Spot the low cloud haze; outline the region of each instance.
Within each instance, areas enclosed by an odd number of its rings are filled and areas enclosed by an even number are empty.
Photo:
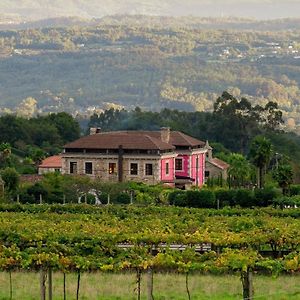
[[[37,19],[58,17],[65,16],[77,16],[87,18],[99,18],[107,15],[120,14],[136,14],[176,16],[189,15],[204,17],[225,17],[230,16],[260,19],[291,18],[295,18],[300,17],[300,0],[290,0],[286,1],[282,0],[189,0],[122,0],[45,0],[0,0],[0,14],[7,16],[13,16],[28,19]]]

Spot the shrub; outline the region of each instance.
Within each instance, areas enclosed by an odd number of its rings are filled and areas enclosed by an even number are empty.
[[[236,189],[235,200],[236,205],[238,205],[242,207],[251,207],[256,205],[255,196],[254,198],[254,193],[252,190],[242,189],[238,189],[237,191]]]
[[[290,188],[290,196],[300,195],[300,185],[291,185]]]
[[[107,204],[108,202],[108,193],[104,192],[102,192],[98,197],[101,203],[103,204]]]
[[[271,205],[276,197],[277,197],[277,191],[273,188],[266,188],[262,189],[256,189],[254,190],[255,200],[256,206],[261,206],[263,207]]]
[[[186,193],[187,201],[187,205],[191,207],[202,208],[215,208],[216,206],[216,200],[214,192],[213,192],[209,190],[196,190],[194,191],[187,191]]]
[[[175,190],[171,192],[170,192],[168,196],[169,204],[172,205],[183,207],[187,206],[187,203],[186,192],[182,190]]]
[[[36,201],[36,203],[39,203],[40,199],[40,195],[42,196],[43,202],[47,202],[48,192],[45,187],[41,184],[40,183],[36,183],[27,189],[27,193],[30,195],[33,195]]]
[[[95,205],[96,201],[96,197],[92,194],[89,194],[88,192],[87,197],[87,203],[93,205]]]
[[[236,198],[236,190],[232,190],[220,189],[215,191],[216,200],[219,200],[219,203],[220,207],[231,206],[237,205],[236,204],[235,202]]]
[[[5,186],[5,187],[9,192],[14,191],[17,189],[19,182],[19,175],[15,169],[13,168],[4,168],[6,169],[2,170],[0,174],[4,182]]]
[[[278,198],[273,201],[273,205],[275,208],[279,208],[278,207],[282,209],[286,207],[295,207],[295,204],[297,207],[300,203],[300,199],[299,196],[295,196],[291,197],[284,196],[279,198]]]
[[[137,204],[148,205],[155,204],[156,201],[155,200],[150,194],[145,192],[146,193],[140,192],[137,191],[136,194],[135,199],[135,203]]]
[[[31,195],[25,192],[26,193],[21,193],[19,196],[20,203],[25,204],[36,204],[37,202],[34,196],[35,195]]]
[[[187,207],[188,205],[187,200],[187,196],[186,192],[182,192],[184,193],[179,193],[175,196],[173,204],[176,206],[183,207]]]
[[[46,202],[50,204],[60,203],[61,205],[63,202],[63,197],[64,197],[62,192],[60,191],[55,191],[51,192],[51,193],[47,195]]]
[[[164,189],[166,190],[162,190],[159,195],[158,204],[166,205],[169,204],[169,196],[171,192],[172,194],[173,190],[171,189]]]
[[[121,204],[130,204],[130,195],[127,193],[123,192],[118,194],[112,199],[112,203]]]

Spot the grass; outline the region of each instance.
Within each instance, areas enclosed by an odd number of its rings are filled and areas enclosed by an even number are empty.
[[[80,299],[85,300],[101,299],[102,300],[129,300],[137,298],[135,291],[136,285],[136,281],[135,274],[112,274],[95,273],[91,274],[82,274],[80,294]],[[242,299],[242,293],[241,284],[238,276],[232,275],[220,276],[204,275],[192,275],[190,278],[190,284],[191,299],[196,300],[221,300]],[[256,275],[254,279],[255,299],[262,300],[293,300],[300,299],[300,288],[298,284],[299,277],[295,276],[281,276],[275,279],[270,277],[260,276]],[[154,274],[154,300],[188,300],[185,288],[185,276],[176,274]],[[13,299],[19,300],[35,300],[40,298],[39,277],[39,273],[27,273],[17,272],[12,274],[13,288]],[[53,275],[53,299],[58,300],[63,299],[63,276],[60,272]],[[6,273],[0,273],[0,300],[9,299],[9,275]],[[75,299],[76,293],[76,274],[67,274],[67,299]],[[147,279],[144,275],[142,281],[142,299],[147,299],[146,295]]]

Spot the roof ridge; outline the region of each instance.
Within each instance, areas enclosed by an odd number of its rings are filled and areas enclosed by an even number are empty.
[[[176,131],[174,132],[178,132],[183,139],[189,144],[191,145],[190,141],[187,139],[187,135],[183,133],[180,131]],[[193,138],[192,136],[191,138]]]
[[[159,148],[160,148],[159,142],[160,143],[164,143],[162,144],[169,145],[170,147],[170,149],[174,147],[174,146],[169,143],[164,142],[154,137],[149,136],[151,135],[145,134],[143,135],[146,137]]]
[[[218,158],[214,157],[210,159],[209,162],[218,167],[222,169],[224,169],[230,166],[228,163]],[[224,165],[221,165],[222,164]]]

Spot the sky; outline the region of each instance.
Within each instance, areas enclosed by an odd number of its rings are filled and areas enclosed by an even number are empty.
[[[300,0],[0,0],[0,14],[18,16],[29,19],[38,19],[65,16],[77,16],[86,18],[90,18],[94,17],[99,18],[106,15],[121,14],[136,14],[176,16],[189,15],[204,17],[226,17],[230,16],[260,19],[291,18],[300,18]]]

